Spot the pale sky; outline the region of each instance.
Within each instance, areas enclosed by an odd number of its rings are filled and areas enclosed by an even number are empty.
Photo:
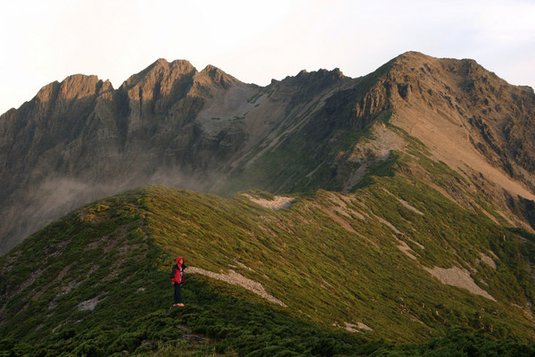
[[[367,74],[402,52],[414,50],[438,57],[472,58],[510,83],[535,86],[535,0],[407,0],[403,1],[369,0],[273,0],[265,1],[246,0],[183,1],[177,0],[50,0],[28,1],[0,0],[0,114],[31,99],[43,85],[75,73],[94,74],[103,79],[110,79],[116,89],[132,74],[140,71],[159,58],[189,60],[200,71],[206,64],[212,64],[243,81],[264,85],[275,79],[297,74],[302,68],[311,71],[321,68],[331,69],[338,67],[348,76],[355,77]]]

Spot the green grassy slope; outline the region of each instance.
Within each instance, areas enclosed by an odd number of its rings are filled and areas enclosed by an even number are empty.
[[[371,335],[401,341],[414,341],[442,333],[450,325],[470,326],[503,338],[512,335],[533,337],[533,324],[516,305],[525,306],[534,292],[526,261],[520,250],[520,239],[506,229],[498,226],[485,216],[466,211],[423,185],[417,186],[397,177],[380,179],[378,183],[347,196],[321,191],[314,197],[301,199],[289,210],[273,211],[258,207],[244,199],[226,199],[153,187],[147,200],[149,228],[156,241],[176,254],[184,254],[193,265],[216,271],[232,268],[267,287],[270,292],[289,306],[288,311],[326,325],[362,322],[374,329]],[[494,302],[461,289],[442,284],[422,268],[425,267],[477,267],[473,277],[498,301]],[[480,252],[491,250],[500,259],[496,271],[478,261]],[[399,250],[396,238],[404,240],[413,250],[419,261],[409,258]],[[397,194],[423,212],[424,216],[412,212],[390,196]],[[337,213],[335,207],[341,203],[349,216]],[[396,233],[377,217],[391,223],[401,233]]]
[[[168,270],[159,268],[168,265],[170,256],[153,242],[146,234],[144,195],[138,192],[111,198],[68,216],[30,238],[0,262],[2,305],[0,324],[0,351],[7,355],[58,355],[66,352],[81,355],[108,355],[125,351],[143,354],[150,351],[164,355],[202,355],[214,353],[234,354],[265,350],[266,355],[274,351],[290,350],[301,353],[317,353],[328,351],[349,352],[365,346],[363,342],[348,335],[295,319],[280,309],[275,309],[247,291],[197,277],[188,277],[188,284],[183,295],[189,306],[182,311],[170,309],[171,293]],[[80,311],[79,303],[95,298],[99,301],[94,311]]]
[[[106,355],[122,352],[177,354],[264,354],[289,353],[327,355],[336,354],[405,353],[412,355],[432,351],[455,351],[462,348],[529,353],[523,344],[534,340],[535,330],[528,306],[535,291],[529,270],[529,252],[533,252],[535,243],[529,234],[501,227],[482,214],[463,209],[429,187],[398,175],[371,178],[368,185],[348,195],[323,191],[297,199],[291,208],[275,211],[259,206],[240,195],[230,198],[155,187],[110,198],[72,213],[36,234],[0,260],[0,349],[15,354],[56,355],[63,351],[92,355]],[[183,254],[190,265],[220,273],[231,269],[263,285],[266,291],[287,304],[287,308],[273,304],[242,288],[190,274],[184,292],[188,307],[181,311],[169,309],[172,292],[167,278],[173,255]],[[495,302],[462,289],[442,284],[423,268],[436,266],[470,268],[475,282],[495,298]],[[349,333],[342,328],[347,324],[364,323],[373,330]],[[496,271],[479,260],[480,252],[495,255]],[[82,301],[99,301],[93,311],[80,311]],[[398,248],[402,239],[417,259],[410,258]],[[461,325],[463,333],[450,329]],[[399,197],[413,208],[400,204]],[[421,345],[402,345],[398,343],[417,343]]]

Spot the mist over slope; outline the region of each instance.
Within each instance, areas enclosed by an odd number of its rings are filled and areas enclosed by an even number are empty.
[[[509,224],[528,227],[533,215],[533,123],[535,96],[530,88],[511,86],[471,60],[438,59],[413,52],[408,52],[397,57],[369,75],[354,79],[346,77],[338,70],[300,73],[264,87],[243,83],[211,65],[199,72],[188,62],[159,60],[127,80],[117,89],[94,76],[75,75],[43,87],[32,100],[0,116],[0,199],[2,203],[0,229],[0,251],[4,253],[31,232],[72,209],[97,198],[149,183],[158,183],[204,191],[230,193],[255,187],[274,192],[312,192],[319,188],[347,192],[353,190],[371,167],[394,158],[394,153],[405,149],[411,140],[421,141],[433,160],[444,162],[466,180],[465,188],[489,197]],[[446,193],[465,206],[474,205],[456,192]]]

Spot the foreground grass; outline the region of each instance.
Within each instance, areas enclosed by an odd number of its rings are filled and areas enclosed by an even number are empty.
[[[157,187],[113,197],[75,212],[31,237],[0,261],[0,350],[2,355],[86,355],[90,356],[134,354],[179,355],[342,355],[533,355],[533,324],[516,305],[524,306],[533,293],[523,253],[533,248],[525,233],[500,227],[480,214],[466,211],[427,188],[398,177],[383,177],[348,198],[322,190],[312,197],[299,199],[290,210],[273,211],[262,208],[239,196],[230,199]],[[183,291],[188,306],[184,310],[169,309],[172,292],[167,278],[173,255],[186,255],[189,264],[214,271],[233,269],[262,284],[271,293],[289,305],[286,309],[269,303],[242,288],[190,275]],[[475,278],[486,282],[486,289],[499,301],[493,302],[458,288],[443,285],[423,270],[422,266],[451,266],[456,264],[478,266]],[[481,251],[492,251],[498,262],[497,271],[476,262]],[[351,334],[340,328],[345,323],[365,322],[374,331]],[[397,239],[404,239],[417,257],[417,262],[399,251]],[[419,215],[396,203],[392,195],[402,198],[424,214]],[[81,302],[98,301],[94,310],[82,310]],[[401,233],[396,234],[376,217],[386,220]],[[346,207],[346,215],[335,210],[341,201]]]

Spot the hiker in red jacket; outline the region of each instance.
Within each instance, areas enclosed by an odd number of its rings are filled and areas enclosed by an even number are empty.
[[[182,302],[181,291],[181,287],[184,281],[183,274],[184,270],[186,267],[183,257],[179,256],[175,259],[176,263],[173,266],[171,274],[171,284],[174,285],[174,302],[173,306],[178,307],[184,307],[184,304]]]

